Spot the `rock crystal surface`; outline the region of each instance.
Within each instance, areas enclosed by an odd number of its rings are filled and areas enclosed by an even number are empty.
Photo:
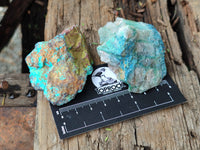
[[[93,69],[91,64],[92,62],[90,58],[85,40],[78,27],[77,26],[73,26],[65,30],[60,34],[48,41],[44,42],[40,42],[36,44],[34,49],[26,58],[26,62],[29,68],[30,72],[30,81],[33,87],[37,90],[43,90],[45,96],[52,104],[57,105],[62,105],[70,101],[74,98],[77,93],[81,92],[85,84],[88,75],[92,73]]]
[[[166,75],[165,54],[164,45],[159,32],[154,28],[154,26],[146,23],[127,20],[121,18],[117,18],[115,22],[108,22],[105,26],[100,28],[98,32],[100,39],[100,44],[97,48],[98,53],[102,61],[108,63],[109,68],[116,74],[119,79],[129,85],[129,91],[137,93],[141,93],[147,90],[156,86],[161,82],[163,77]]]

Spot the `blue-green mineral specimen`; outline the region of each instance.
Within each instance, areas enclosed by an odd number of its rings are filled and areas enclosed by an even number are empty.
[[[164,45],[161,38],[160,34],[152,25],[141,22],[138,22],[127,20],[121,18],[117,18],[115,22],[109,22],[103,27],[98,30],[100,38],[100,44],[97,48],[98,53],[102,61],[108,63],[109,68],[114,72],[115,72],[118,78],[129,85],[129,91],[137,93],[141,93],[153,87],[157,86],[161,82],[163,77],[166,75],[165,54]]]
[[[77,93],[81,92],[85,84],[87,77],[87,75],[91,74],[93,69],[91,64],[92,62],[90,58],[85,40],[78,27],[77,26],[73,26],[65,30],[60,34],[55,37],[49,41],[45,42],[40,42],[36,44],[34,49],[26,58],[26,62],[29,68],[30,72],[30,81],[33,87],[37,90],[44,90],[44,94],[47,99],[54,105],[62,105],[70,101],[74,98]]]

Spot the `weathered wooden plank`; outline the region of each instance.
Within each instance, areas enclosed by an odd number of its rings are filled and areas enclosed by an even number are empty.
[[[181,48],[182,48],[183,55],[183,59],[190,70],[192,70],[196,71],[199,78],[200,78],[200,57],[199,53],[200,45],[200,36],[198,32],[197,33],[198,30],[195,17],[194,16],[191,7],[188,3],[183,4],[183,2],[179,1],[178,0],[175,6],[174,4],[174,8],[176,11],[176,16],[180,18],[179,21],[180,22],[176,25],[175,29],[177,33]]]
[[[0,107],[3,106],[34,106],[36,105],[37,93],[33,88],[30,83],[29,74],[0,74],[0,81],[5,80],[8,82],[9,86],[7,90],[0,89]],[[32,90],[36,93],[31,97],[27,97],[27,94],[29,90]],[[14,100],[9,98],[11,94],[14,94],[15,96]],[[4,96],[6,96],[5,98],[4,100]]]
[[[45,98],[43,97],[42,92],[39,92],[38,97],[37,118],[35,135],[36,133],[34,149],[79,149],[138,149],[188,149],[200,149],[200,129],[200,120],[199,116],[200,110],[199,104],[200,92],[199,80],[196,72],[188,70],[182,58],[183,52],[179,43],[176,32],[172,29],[168,9],[167,0],[158,0],[152,4],[151,0],[147,0],[146,11],[141,13],[144,17],[142,20],[153,24],[161,33],[166,49],[170,49],[166,53],[166,60],[168,71],[171,76],[177,84],[184,95],[188,99],[188,103],[186,104],[163,110],[147,115],[110,126],[113,131],[107,131],[103,128],[88,132],[81,135],[70,138],[71,139],[60,140],[57,133],[55,124],[51,114],[49,105]],[[121,11],[116,12],[116,8],[122,8],[125,17],[129,17],[138,20],[139,18],[130,15],[129,11],[136,13],[136,5],[139,9],[146,1],[140,1],[132,0],[128,1],[124,0],[120,1],[106,1],[101,0],[97,1],[88,0],[66,1],[62,0],[60,1],[50,0],[48,10],[46,30],[45,35],[47,40],[58,34],[63,29],[73,24],[79,24],[82,32],[85,34],[87,42],[90,43],[99,41],[97,33],[98,28],[104,25],[108,21],[112,21],[116,15],[123,16]],[[92,45],[89,45],[89,49],[95,59],[95,64],[101,63],[96,53],[96,46]],[[181,5],[173,0],[174,4]],[[108,137],[108,141],[104,142],[106,137]]]
[[[154,26],[159,30],[162,36],[165,43],[166,48],[169,48],[170,52],[166,54],[166,60],[168,68],[168,71],[177,84],[184,95],[188,100],[189,103],[182,106],[178,106],[172,109],[168,109],[158,112],[160,113],[153,114],[146,116],[141,117],[141,119],[145,125],[137,129],[138,145],[145,144],[153,149],[199,149],[199,141],[192,139],[190,135],[190,131],[192,130],[192,126],[198,129],[200,127],[194,121],[200,119],[194,115],[195,114],[190,112],[193,108],[189,106],[192,104],[198,103],[198,99],[200,99],[200,95],[193,94],[194,87],[191,78],[197,79],[197,74],[192,71],[188,71],[188,70],[182,59],[182,54],[183,56],[182,50],[180,47],[176,33],[172,29],[169,19],[167,7],[167,1],[158,1],[154,4],[152,6],[150,0],[148,2],[148,3]],[[161,27],[155,19],[159,17],[167,24],[166,28]],[[199,92],[199,81],[197,81],[195,89]],[[195,107],[198,111],[196,113],[200,111],[198,105],[195,105]],[[196,130],[195,129],[195,133],[200,131]],[[196,134],[199,135],[199,133]]]

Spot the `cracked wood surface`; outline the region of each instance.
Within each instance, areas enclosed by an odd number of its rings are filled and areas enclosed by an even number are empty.
[[[97,54],[95,45],[90,45],[90,43],[94,42],[98,43],[99,40],[97,31],[99,27],[103,26],[108,21],[113,21],[116,15],[123,16],[128,19],[142,21],[153,24],[161,34],[166,48],[170,50],[166,52],[166,61],[168,72],[178,86],[181,91],[188,101],[186,104],[180,105],[175,107],[162,110],[140,117],[109,126],[113,131],[107,131],[103,128],[97,129],[84,134],[60,141],[50,108],[48,103],[41,92],[38,92],[38,101],[36,121],[34,148],[36,150],[54,150],[64,149],[69,150],[91,149],[104,150],[104,149],[115,150],[121,149],[128,150],[132,149],[141,150],[160,150],[167,149],[180,150],[184,149],[191,150],[195,150],[200,149],[200,93],[198,61],[199,54],[198,51],[200,51],[198,45],[191,51],[191,47],[185,49],[181,44],[183,39],[187,42],[186,44],[195,45],[194,41],[191,40],[187,41],[185,36],[189,33],[194,33],[189,36],[191,38],[195,37],[194,30],[191,26],[187,26],[187,31],[183,26],[181,20],[182,18],[185,22],[189,20],[194,24],[195,19],[188,18],[188,16],[185,12],[185,6],[181,4],[181,0],[171,0],[174,7],[178,8],[177,12],[181,19],[178,23],[173,29],[172,27],[168,8],[170,0],[158,0],[153,4],[151,0],[147,0],[147,6],[143,5],[146,1],[126,0],[119,1],[103,0],[49,0],[47,17],[46,22],[45,38],[48,40],[58,34],[66,27],[76,24],[80,25],[81,30],[85,35],[88,45],[96,64],[101,63]],[[142,14],[143,18],[132,15],[137,12],[136,7],[143,7],[147,10]],[[195,66],[193,69],[188,62],[188,60],[193,60]],[[184,36],[180,39],[180,32],[175,32],[176,30],[182,28],[181,32]],[[116,13],[116,8],[121,8],[123,9]],[[190,54],[184,59],[183,55],[187,55],[188,52]],[[106,136],[109,139],[105,142]],[[173,12],[169,12],[172,16]]]

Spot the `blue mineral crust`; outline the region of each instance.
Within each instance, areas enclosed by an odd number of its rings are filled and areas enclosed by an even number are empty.
[[[40,42],[36,44],[34,49],[26,58],[26,62],[29,68],[30,72],[30,81],[33,87],[37,90],[44,90],[44,95],[52,104],[57,105],[62,105],[69,102],[74,98],[76,94],[81,92],[86,82],[88,75],[92,73],[93,69],[92,65],[92,61],[89,54],[87,49],[87,45],[84,38],[82,34],[77,26],[73,26],[70,28],[68,28],[61,33],[50,40],[45,42]]]
[[[129,91],[137,93],[141,93],[145,91],[158,85],[166,74],[165,55],[164,45],[161,37],[159,32],[155,29],[153,25],[141,22],[137,22],[123,19],[118,17],[115,22],[109,22],[103,27],[98,30],[99,38],[100,36],[100,44],[97,48],[98,53],[102,61],[108,63],[109,68],[114,72],[115,72],[118,78],[129,85]]]

